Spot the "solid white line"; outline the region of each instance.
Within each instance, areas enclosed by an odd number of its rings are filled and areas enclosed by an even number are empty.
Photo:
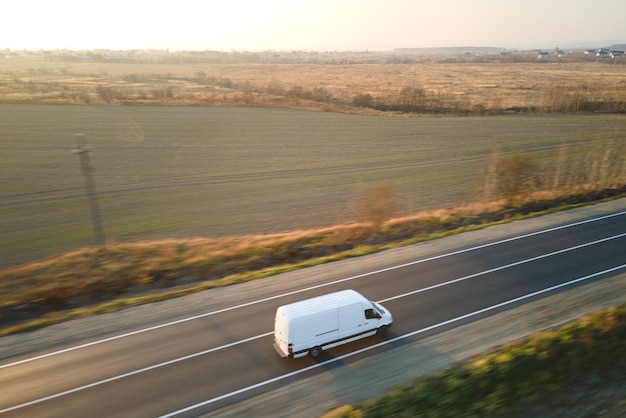
[[[614,236],[586,243],[549,253],[501,266],[452,280],[434,285],[430,286],[378,301],[379,303],[383,303],[407,296],[424,292],[473,278],[520,265],[535,261],[545,258],[575,250],[589,246],[626,236],[626,233],[622,233]]]
[[[6,368],[29,362],[73,351],[143,333],[174,325],[201,318],[222,313],[304,292],[377,274],[456,255],[505,243],[559,230],[578,226],[619,216],[626,214],[625,211],[577,222],[530,233],[493,242],[463,249],[385,268],[372,271],[317,285],[260,299],[253,301],[173,321],[102,339],[33,357],[10,363],[4,365],[0,365],[0,370]]]
[[[0,411],[0,413],[6,412],[60,397],[107,383],[180,362],[224,349],[272,335],[272,331],[262,334],[185,356],[119,375],[89,384],[32,401],[6,409]],[[402,294],[378,301],[382,303],[419,293],[436,288],[494,272],[551,256],[563,253],[599,243],[626,236],[626,232],[612,237],[602,239],[588,243],[579,245],[540,256],[516,262],[496,268],[466,276],[440,284]],[[547,290],[536,292],[532,295],[542,293],[551,289],[555,289],[582,280],[577,278],[577,280],[560,285],[555,286]],[[607,270],[584,278],[585,279],[592,277],[624,267],[623,265],[616,268]],[[451,321],[447,321],[416,332],[419,333],[448,323]],[[512,299],[514,301],[523,299],[528,296],[516,299]],[[413,334],[407,334],[406,336],[415,335]],[[502,306],[502,304],[494,306]],[[489,310],[494,307],[486,309]],[[484,310],[476,312],[483,312]],[[458,318],[465,318],[466,316]]]
[[[326,361],[283,375],[231,392],[161,416],[161,418],[169,418],[237,395],[270,384],[295,376],[362,353],[368,351],[426,332],[488,312],[511,304],[568,286],[605,274],[626,268],[626,263],[622,265],[606,270],[592,274],[557,285],[519,297],[451,319],[407,334],[390,339]]]
[[[0,410],[0,414],[12,411],[50,400],[74,393],[104,384],[152,370],[207,354],[213,352],[223,349],[228,348],[257,339],[268,336],[273,334],[273,332],[269,332],[264,334],[259,335],[235,342],[218,347],[216,347],[179,358],[157,364],[130,372],[95,382],[82,386],[42,398],[4,409]]]

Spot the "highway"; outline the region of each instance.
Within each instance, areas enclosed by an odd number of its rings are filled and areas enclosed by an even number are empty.
[[[523,221],[497,227],[499,235],[488,234],[491,228],[461,235],[477,234],[472,241],[462,236],[446,238],[446,247],[433,243],[423,243],[401,251],[402,258],[381,253],[358,260],[334,263],[226,289],[205,292],[202,304],[184,298],[78,321],[54,328],[0,339],[0,417],[124,417],[195,416],[212,413],[253,396],[319,374],[330,373],[332,367],[346,367],[361,358],[393,353],[401,345],[415,343],[426,337],[573,287],[626,273],[626,200],[611,205],[580,211],[580,215],[549,215],[553,222]],[[316,360],[307,357],[295,360],[279,358],[272,346],[273,315],[277,307],[283,304],[347,288],[355,289],[371,299],[380,302],[394,314],[394,326],[386,338],[373,337],[329,350]]]

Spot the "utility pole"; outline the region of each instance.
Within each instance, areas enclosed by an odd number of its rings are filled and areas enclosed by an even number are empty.
[[[72,151],[73,154],[79,155],[85,183],[86,192],[90,207],[96,242],[96,245],[100,246],[105,244],[105,238],[99,209],[97,200],[96,191],[92,168],[88,154],[91,148],[87,146],[87,142],[84,134],[77,134],[75,135],[78,145],[78,149]]]

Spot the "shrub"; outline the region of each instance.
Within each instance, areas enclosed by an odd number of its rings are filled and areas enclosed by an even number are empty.
[[[374,99],[372,95],[368,93],[360,93],[362,94],[358,94],[353,98],[352,103],[355,106],[359,107],[372,108],[374,105]]]
[[[373,231],[377,232],[381,231],[383,223],[394,215],[398,208],[397,195],[393,186],[389,185],[381,185],[366,192],[361,200],[361,211],[366,221],[369,222]]]

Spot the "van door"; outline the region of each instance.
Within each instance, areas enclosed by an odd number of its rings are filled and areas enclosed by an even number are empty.
[[[363,310],[364,322],[363,326],[364,330],[378,329],[381,317],[379,312],[371,306],[370,306]]]
[[[339,330],[340,328],[339,338],[344,338],[361,333],[364,329],[363,327],[364,319],[363,312],[360,304],[352,304],[354,305],[345,306],[338,308],[338,314],[340,325]]]

